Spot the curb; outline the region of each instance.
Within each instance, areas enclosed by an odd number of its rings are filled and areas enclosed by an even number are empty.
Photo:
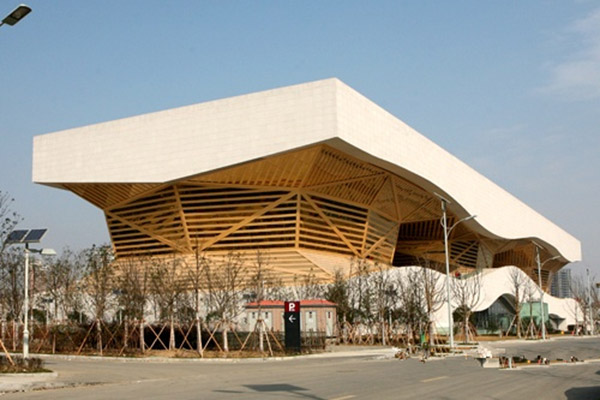
[[[31,354],[31,356],[38,357],[45,360],[59,359],[62,360],[73,360],[108,361],[152,363],[260,363],[272,361],[282,361],[302,359],[310,359],[358,357],[386,357],[393,358],[395,351],[391,348],[372,350],[363,350],[332,352],[286,356],[246,358],[182,358],[160,357],[126,357],[104,356],[71,355],[53,354]]]

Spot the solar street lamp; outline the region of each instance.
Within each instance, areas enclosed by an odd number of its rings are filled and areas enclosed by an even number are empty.
[[[24,319],[23,346],[23,358],[26,359],[29,357],[29,331],[28,327],[29,317],[29,253],[36,253],[51,256],[57,253],[52,249],[30,249],[28,244],[39,243],[48,230],[46,229],[33,229],[31,230],[15,230],[8,235],[6,242],[6,244],[24,244],[25,261],[24,282]]]
[[[31,12],[31,9],[28,5],[21,4],[14,9],[11,13],[4,17],[0,23],[0,27],[5,24],[12,26],[16,24],[27,15]]]
[[[446,207],[451,202],[439,194],[433,193],[441,200],[442,214],[441,224],[444,229],[444,246],[445,258],[446,280],[446,300],[448,312],[448,319],[449,341],[450,348],[454,348],[453,318],[452,313],[450,297],[450,273],[449,258],[448,239],[451,232],[457,225],[468,220],[470,220],[476,217],[476,215],[470,215],[459,220],[450,227],[447,226],[447,214]]]
[[[541,272],[541,268],[548,262],[560,258],[560,255],[555,256],[546,260],[543,262],[540,261],[540,254],[539,250],[541,246],[535,242],[532,243],[535,245],[536,251],[536,260],[538,272],[538,280],[540,292],[540,312],[541,320],[542,336],[542,340],[546,340],[545,314],[544,312],[543,301],[544,291],[542,287]]]

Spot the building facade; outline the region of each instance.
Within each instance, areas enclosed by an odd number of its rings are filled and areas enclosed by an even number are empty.
[[[34,137],[33,181],[70,191],[103,210],[118,262],[132,258],[177,256],[191,262],[199,252],[213,260],[235,251],[251,263],[258,250],[268,254],[270,271],[289,285],[299,276],[315,273],[321,282],[330,281],[337,270],[350,271],[352,257],[388,266],[441,265],[444,261],[444,233],[440,220],[442,213],[440,196],[447,200],[448,227],[470,215],[478,216],[454,227],[448,240],[451,270],[489,269],[513,264],[537,280],[536,251],[540,245],[543,286],[547,287],[550,274],[582,257],[579,241],[477,172],[336,78],[203,103]]]
[[[337,335],[336,329],[337,323],[336,308],[336,304],[322,299],[300,300],[300,328],[302,332],[317,333],[324,333],[326,337],[333,337]],[[260,302],[260,306],[257,302],[248,303],[245,308],[246,312],[245,322],[247,331],[253,330],[256,326],[259,318],[264,322],[267,329],[277,332],[283,332],[285,327],[284,318],[284,301],[279,301],[265,300]]]
[[[551,294],[556,297],[563,298],[568,298],[572,297],[571,284],[571,270],[567,268],[558,271],[553,277],[551,285]]]

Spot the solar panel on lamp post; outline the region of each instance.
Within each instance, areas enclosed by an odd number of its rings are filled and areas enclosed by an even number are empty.
[[[29,253],[36,253],[49,256],[56,255],[56,252],[52,249],[30,249],[28,244],[39,243],[48,230],[46,229],[33,229],[31,230],[17,230],[13,231],[9,234],[5,243],[9,245],[12,244],[24,244],[25,246],[24,252],[25,258],[24,285],[24,312],[23,351],[23,358],[25,359],[29,358],[29,282]]]
[[[439,194],[434,193],[441,201],[442,214],[441,224],[444,229],[444,248],[445,258],[446,280],[446,304],[448,312],[449,345],[451,349],[454,348],[454,343],[453,320],[450,296],[450,273],[448,241],[451,231],[459,224],[476,217],[476,215],[470,215],[455,222],[449,229],[447,225],[447,205],[451,202]]]
[[[4,17],[0,23],[0,27],[5,24],[11,26],[15,25],[31,12],[31,8],[29,6],[22,4],[18,5],[11,13]]]

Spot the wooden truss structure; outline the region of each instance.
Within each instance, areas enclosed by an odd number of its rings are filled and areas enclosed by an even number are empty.
[[[417,265],[421,258],[443,264],[444,254],[440,202],[434,195],[406,179],[329,146],[322,144],[166,183],[74,183],[61,185],[104,210],[116,256],[121,259],[151,255],[157,256],[178,255],[191,258],[197,251],[212,257],[235,251],[249,256],[259,248],[269,252],[271,265],[278,274],[289,277],[314,270],[322,280],[330,279],[334,271],[352,256],[394,266]],[[515,264],[537,279],[532,241],[487,238],[460,225],[453,230],[450,240],[451,269],[491,268]],[[542,273],[545,286],[549,284],[550,273],[564,265],[559,261],[547,263]],[[449,225],[456,218],[450,213]]]

